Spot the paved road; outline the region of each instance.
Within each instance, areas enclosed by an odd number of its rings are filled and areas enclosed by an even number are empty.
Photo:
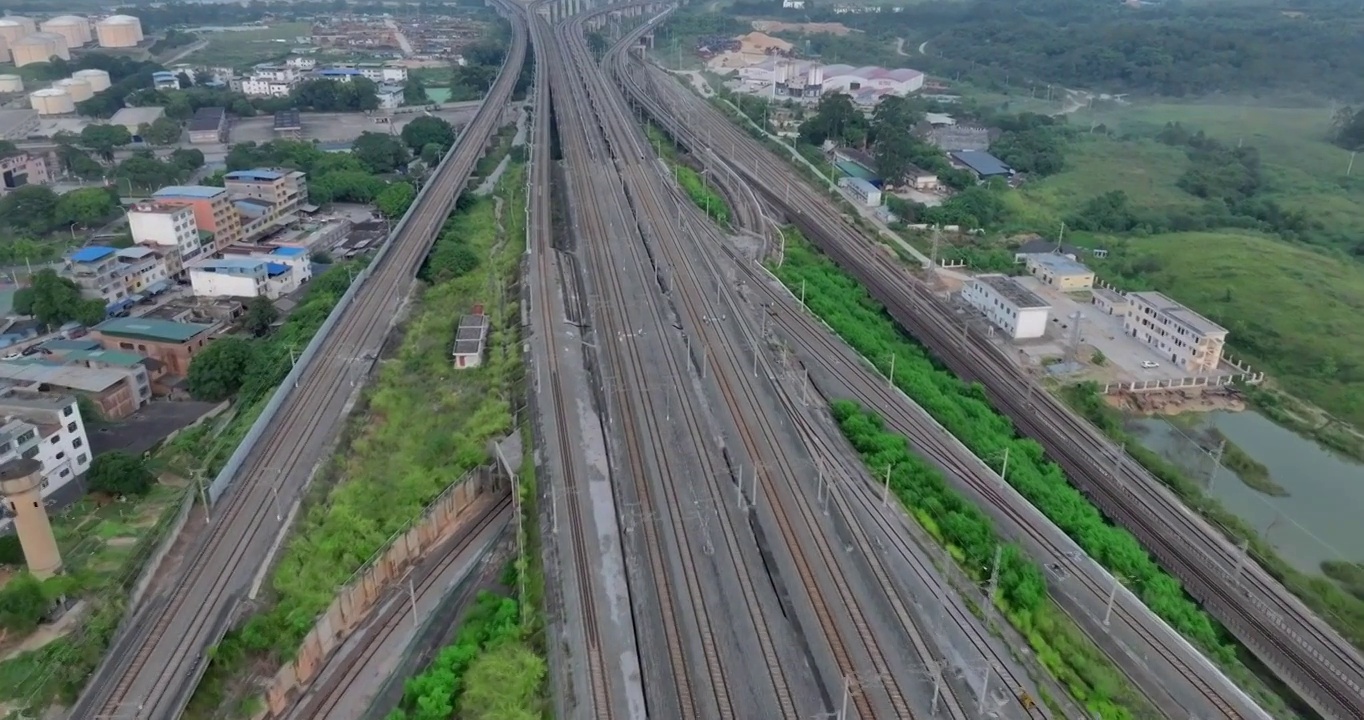
[[[104,717],[132,720],[166,720],[178,716],[207,666],[204,651],[222,637],[282,527],[283,507],[301,492],[316,465],[327,456],[336,432],[345,421],[353,395],[362,387],[379,349],[411,287],[414,274],[495,129],[520,69],[526,43],[524,23],[514,23],[516,33],[506,66],[491,91],[486,106],[446,160],[383,255],[364,274],[353,300],[343,309],[334,331],[322,339],[314,361],[305,366],[295,387],[282,389],[287,397],[216,511],[211,525],[179,577],[130,620],[69,716],[75,720]]]

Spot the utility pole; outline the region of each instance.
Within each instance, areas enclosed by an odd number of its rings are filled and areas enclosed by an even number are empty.
[[[1001,486],[1005,483],[1008,465],[1010,448],[1006,446],[1004,452],[1002,466],[1000,473]]]
[[[1120,584],[1119,578],[1115,574],[1113,585],[1107,603],[1103,623],[1105,627],[1109,627],[1112,612]]]
[[[894,390],[894,372],[896,356],[893,352],[890,357],[889,371],[887,375],[888,388]]]
[[[985,618],[987,631],[991,624],[994,612],[994,606],[993,599],[997,590],[1000,562],[1001,564],[1003,545],[997,545],[994,556],[990,579],[985,598],[986,610]]]
[[[414,582],[411,576],[408,577],[408,588],[409,596],[412,612],[414,630],[419,627],[419,623],[417,603],[415,592]]]
[[[893,465],[888,465],[886,470],[883,491],[883,496],[882,500],[883,507],[888,507],[889,487]]]
[[[1213,457],[1214,464],[1209,477],[1208,490],[1211,493],[1215,486],[1216,481],[1221,468],[1222,461],[1226,448],[1227,442],[1224,438],[1220,443]]]
[[[984,715],[985,702],[988,695],[988,683],[992,667],[987,663],[984,669],[984,675],[982,681],[982,685],[978,700],[978,716],[983,717]]]

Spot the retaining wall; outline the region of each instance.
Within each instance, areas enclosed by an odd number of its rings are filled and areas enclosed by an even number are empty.
[[[467,509],[482,496],[496,488],[498,480],[491,466],[484,466],[470,472],[455,482],[433,501],[404,529],[399,531],[348,580],[302,642],[294,660],[282,667],[270,681],[265,692],[266,708],[257,718],[278,716],[289,708],[295,690],[306,687],[317,676],[331,652],[343,643],[367,616],[389,588],[402,579],[423,554],[444,539],[450,529],[456,526]]]

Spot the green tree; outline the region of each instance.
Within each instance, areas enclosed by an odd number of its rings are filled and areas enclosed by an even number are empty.
[[[80,144],[108,161],[112,161],[115,148],[126,146],[132,142],[132,137],[127,128],[121,125],[103,124],[93,124],[85,127],[80,134]]]
[[[40,185],[25,185],[0,198],[0,223],[16,230],[24,230],[38,235],[45,234],[55,227],[55,213],[59,198],[50,188]]]
[[[239,390],[256,360],[256,348],[253,342],[244,338],[226,337],[215,341],[193,359],[189,368],[188,379],[191,395],[197,399],[212,402],[217,402],[228,398]]]
[[[156,145],[170,145],[179,141],[182,134],[182,127],[176,119],[168,116],[163,116],[150,123],[139,124],[138,133],[146,142]]]
[[[429,102],[424,83],[418,77],[411,77],[403,89],[403,103],[407,105],[420,105]]]
[[[94,187],[77,189],[60,196],[54,211],[54,220],[61,225],[79,224],[87,227],[99,222],[113,214],[117,206],[115,191],[111,188]]]
[[[279,317],[279,312],[274,303],[267,297],[258,295],[248,302],[243,322],[243,327],[256,336],[261,336],[267,333],[272,325]]]
[[[391,219],[399,218],[405,213],[416,197],[416,189],[408,182],[399,182],[386,187],[375,199],[375,205],[382,214]]]
[[[432,144],[438,145],[442,153],[454,144],[456,134],[450,123],[438,117],[432,116],[423,116],[413,120],[402,129],[401,136],[403,140],[413,152],[423,151],[426,146]]]
[[[51,605],[44,591],[41,581],[28,572],[23,572],[9,581],[0,592],[0,627],[7,631],[19,634],[30,632],[39,624]]]
[[[420,157],[425,164],[430,167],[435,167],[442,159],[446,150],[440,145],[435,143],[431,143],[421,147]]]
[[[396,138],[387,134],[364,132],[354,142],[351,155],[357,159],[371,172],[377,174],[392,173],[407,163],[411,159],[406,146]]]
[[[88,486],[92,490],[118,496],[139,496],[145,494],[155,482],[155,478],[141,457],[124,451],[112,451],[96,456],[91,463],[88,476]]]
[[[105,306],[102,301],[82,299],[78,285],[60,276],[51,269],[43,269],[34,274],[22,300],[16,298],[16,305],[22,304],[36,320],[49,327],[54,327],[73,320],[86,325],[94,325],[105,318]]]
[[[16,534],[0,535],[0,565],[18,566],[24,564],[25,558],[20,542]]]

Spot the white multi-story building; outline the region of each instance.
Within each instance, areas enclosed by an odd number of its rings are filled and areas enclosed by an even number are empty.
[[[244,95],[260,97],[285,97],[289,96],[296,83],[291,80],[276,80],[265,78],[251,77],[240,81],[240,90]]]
[[[1013,339],[1041,338],[1045,333],[1050,306],[1038,296],[1008,276],[997,274],[978,275],[968,281],[962,291],[962,299],[980,311],[996,326],[1002,329]]]
[[[404,67],[391,67],[379,65],[357,65],[326,68],[315,70],[312,74],[312,79],[328,79],[343,82],[349,82],[357,77],[362,77],[379,84],[389,83],[394,84],[407,82],[408,76],[408,70]]]
[[[1132,292],[1125,295],[1126,301],[1124,328],[1127,333],[1151,346],[1177,366],[1189,372],[1202,372],[1215,371],[1220,364],[1228,333],[1226,329],[1159,292]]]
[[[220,259],[208,259],[189,266],[189,274],[194,293],[198,297],[227,297],[248,298],[263,296],[273,300],[298,288],[302,281],[293,266],[259,257],[229,257]]]
[[[132,206],[127,214],[133,239],[138,244],[163,246],[176,251],[180,263],[190,262],[201,256],[204,252],[193,206],[151,202],[144,202]],[[172,277],[178,275],[180,270],[167,268]]]
[[[379,104],[379,109],[386,110],[394,110],[398,108],[402,105],[404,88],[400,86],[385,85],[379,87],[376,92],[377,97]]]
[[[297,56],[289,58],[286,62],[286,66],[302,71],[310,71],[315,69],[317,62],[315,58],[309,57]]]
[[[0,464],[17,458],[36,459],[42,463],[42,496],[46,497],[88,470],[92,459],[84,424],[75,396],[59,396],[6,387],[0,390]]]

